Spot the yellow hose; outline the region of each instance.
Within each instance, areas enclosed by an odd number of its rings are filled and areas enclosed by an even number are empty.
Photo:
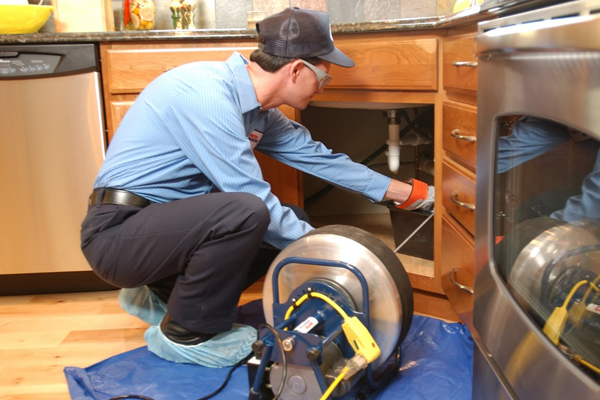
[[[584,285],[588,283],[588,281],[587,280],[584,280],[580,281],[574,286],[565,300],[562,307],[566,309],[572,298],[579,288]]]
[[[344,367],[341,372],[323,394],[320,399],[321,400],[326,400],[337,386],[346,374],[349,368],[345,367]]]
[[[551,321],[556,312],[561,310],[566,312],[566,309],[572,298],[579,288],[589,282],[587,280],[581,280],[571,290],[561,307],[556,308],[555,310],[548,320],[544,329],[544,331],[555,344],[558,344],[558,337],[550,337],[548,330],[548,328],[554,328],[554,334],[560,335],[564,326],[564,319],[566,317],[566,313],[560,314],[565,316],[561,319],[557,313],[556,318],[562,320],[558,324],[554,321]],[[583,359],[580,355],[574,354],[573,360],[599,374],[600,374],[600,368],[597,367]],[[581,304],[584,304],[585,299],[590,294],[591,290],[600,291],[596,284],[600,278],[600,276],[588,283],[590,286],[584,295]]]
[[[299,307],[302,303],[308,299],[309,297],[318,298],[326,302],[340,314],[345,321],[349,319],[349,316],[345,313],[343,309],[332,300],[328,297],[320,293],[316,292],[311,292],[304,295],[292,305],[288,309],[284,317],[284,320],[287,320],[291,315],[295,308]]]
[[[348,320],[349,316],[343,311],[343,309],[332,300],[328,297],[320,293],[315,292],[311,292],[310,296],[313,297],[318,298],[326,302],[340,314],[344,320]]]
[[[317,292],[311,292],[304,295],[287,309],[284,319],[285,320],[289,319],[295,308],[299,307],[303,303],[310,297],[320,299],[324,301],[328,304],[344,319],[345,323],[351,325],[348,329],[352,334],[359,335],[360,337],[369,336],[367,342],[372,342],[375,348],[371,350],[365,359],[369,361],[369,355],[375,354],[372,358],[379,356],[379,349],[366,329],[356,317],[350,318],[342,308],[327,296]],[[337,386],[350,370],[349,366],[345,366],[341,372],[323,394],[319,400],[326,400]],[[344,329],[347,336],[348,334],[345,327]],[[354,350],[358,353],[361,350]]]
[[[575,361],[580,363],[586,367],[599,374],[600,374],[600,368],[597,367],[588,362],[581,358],[581,356],[577,355],[575,355],[574,358]]]
[[[290,316],[292,314],[293,310],[299,306],[307,299],[308,299],[308,294],[306,294],[301,297],[301,298],[288,308],[284,317],[284,320],[287,320]]]
[[[600,275],[599,275],[590,283],[590,287],[587,290],[582,298],[581,302],[583,302],[584,303],[592,290],[593,289],[597,291],[598,292],[599,290],[597,286],[596,285],[600,279]]]

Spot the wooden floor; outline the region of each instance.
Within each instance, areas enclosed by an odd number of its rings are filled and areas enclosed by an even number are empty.
[[[136,318],[125,313],[120,307],[117,300],[118,291],[16,296],[0,297],[0,400],[71,400],[63,371],[66,366],[86,367],[110,357],[145,345],[143,335],[148,325]],[[257,283],[243,294],[239,304],[243,304],[262,297],[261,284]]]

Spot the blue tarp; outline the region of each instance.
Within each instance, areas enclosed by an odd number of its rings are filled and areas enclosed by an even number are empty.
[[[435,319],[422,316],[415,316],[408,334],[402,345],[402,361],[399,373],[384,387],[372,395],[371,399],[400,400],[471,400],[473,341],[466,327],[458,323],[448,323]],[[157,400],[195,400],[213,392],[223,383],[230,368],[214,369],[193,365],[172,363],[159,358],[148,351],[145,346],[137,349],[115,356],[86,368],[68,367],[64,370],[72,400],[107,400],[118,395],[133,394],[142,395]],[[227,387],[213,399],[217,400],[244,400],[248,398],[249,386],[246,367],[242,366],[235,370]]]

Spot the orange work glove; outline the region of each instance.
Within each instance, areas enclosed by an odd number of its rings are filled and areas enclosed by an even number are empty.
[[[416,179],[412,179],[413,188],[408,199],[402,203],[394,202],[396,207],[407,211],[420,210],[429,210],[433,208],[435,195],[435,190],[433,186],[429,186],[425,183]]]

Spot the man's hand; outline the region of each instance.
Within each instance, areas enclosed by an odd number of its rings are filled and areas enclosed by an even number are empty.
[[[433,186],[429,186],[425,183],[415,179],[412,179],[412,190],[407,200],[401,203],[394,201],[398,209],[399,208],[407,211],[420,210],[429,210],[433,208],[435,196],[435,189]]]

